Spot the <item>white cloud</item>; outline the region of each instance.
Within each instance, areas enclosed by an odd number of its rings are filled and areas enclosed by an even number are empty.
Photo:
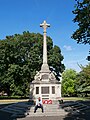
[[[63,48],[65,48],[67,51],[71,51],[72,49],[72,47],[70,46],[64,45]]]
[[[80,65],[85,66],[87,65],[87,62],[85,58],[82,59],[77,60],[73,60],[65,61],[64,62],[66,69],[73,69],[77,71],[78,72],[82,71],[81,70]]]

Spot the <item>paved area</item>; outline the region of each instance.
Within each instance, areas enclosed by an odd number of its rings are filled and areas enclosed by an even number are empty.
[[[14,117],[10,117],[14,114],[10,113],[10,111],[6,110],[8,111],[3,111],[3,108],[7,108],[11,107],[10,108],[12,107],[14,109],[18,109],[17,108],[15,108],[15,104],[0,104],[0,120],[90,120],[90,101],[82,101],[79,103],[84,105],[82,106],[78,106],[76,101],[75,104],[74,103],[72,108],[77,110],[78,111],[79,109],[79,112],[73,113],[75,112],[69,111],[69,113],[64,116],[64,114],[61,114],[61,113],[57,108],[57,105],[52,106],[52,107],[51,111],[47,111],[49,110],[47,106],[47,108],[45,113],[43,114],[40,109],[37,111],[38,112],[34,114],[33,111],[34,106],[33,108],[32,106],[32,110],[30,107],[29,111],[29,115],[22,117],[23,116],[19,117],[21,116],[16,117],[12,118]],[[55,114],[52,114],[54,112],[53,109],[57,109],[57,112],[56,110]],[[72,104],[70,101],[70,103],[66,102],[66,104]],[[71,110],[72,109],[67,109],[65,108],[69,108],[67,107],[64,108],[67,110]],[[15,110],[15,113],[18,113],[17,110]],[[26,107],[28,106],[26,105],[27,106],[21,106],[25,108]],[[22,104],[22,103],[20,104],[18,104],[18,106]],[[48,116],[51,114],[52,116]],[[18,107],[19,111],[20,109]],[[31,110],[32,114],[30,112]],[[38,113],[39,115],[39,116],[37,115]],[[24,105],[25,105],[25,103],[23,104]],[[64,104],[65,106],[65,103]],[[7,107],[8,106],[10,107]],[[58,115],[59,114],[61,115]]]
[[[63,116],[44,116],[40,117],[29,117],[23,118],[20,120],[63,120]],[[18,120],[18,119],[17,118],[17,120]]]
[[[34,111],[34,107],[36,106],[32,106],[29,111],[29,115],[28,115],[24,118],[23,119],[23,120],[26,120],[33,118],[32,119],[34,118],[35,119],[37,119],[39,116],[41,120],[43,116],[44,119],[49,119],[50,118],[51,120],[51,117],[56,117],[57,116],[59,118],[63,118],[66,114],[67,116],[67,112],[65,112],[65,110],[59,107],[59,102],[57,101],[53,101],[52,104],[45,104],[43,105],[44,111],[44,112],[43,114],[40,108],[38,109],[37,110],[35,114]],[[22,119],[17,119],[18,120],[22,120]]]

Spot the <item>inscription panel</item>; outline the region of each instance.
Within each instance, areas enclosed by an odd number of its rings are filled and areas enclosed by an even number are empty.
[[[41,94],[49,94],[49,87],[41,87]]]

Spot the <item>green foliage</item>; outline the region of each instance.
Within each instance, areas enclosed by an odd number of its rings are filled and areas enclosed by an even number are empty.
[[[86,65],[85,67],[83,66],[81,66],[81,70],[82,69],[80,73],[78,74],[76,82],[77,84],[76,89],[77,87],[77,92],[84,93],[90,93],[90,64]]]
[[[86,96],[89,92],[90,94],[90,64],[89,64],[85,66],[81,66],[81,71],[79,73],[75,73],[77,72],[73,70],[72,69],[64,71],[62,75],[62,92],[63,96],[73,96],[82,95]]]
[[[65,70],[62,75],[62,92],[63,96],[73,96],[75,94],[76,90],[75,89],[75,85],[76,75],[77,75],[76,71],[75,71],[71,69],[67,70]]]
[[[76,1],[75,10],[74,9],[73,14],[75,14],[75,17],[73,21],[78,23],[78,29],[73,33],[72,38],[76,40],[78,42],[76,43],[90,44],[90,0],[74,0]]]
[[[43,35],[42,35],[38,33],[29,33],[28,31],[23,33],[22,35],[18,34],[17,34],[10,36],[6,36],[6,39],[4,40],[0,40],[0,92],[3,91],[7,93],[9,97],[10,96],[25,96],[29,95],[29,85],[30,83],[34,78],[35,73],[36,75],[36,71],[38,71],[41,69],[42,61],[43,43]],[[63,60],[63,56],[61,55],[61,51],[59,47],[58,46],[54,46],[53,48],[53,43],[51,38],[49,37],[47,37],[47,41],[48,57],[48,63],[55,71],[57,78],[59,77],[59,74],[61,71],[62,73],[65,68],[63,64],[60,62]]]
[[[63,64],[60,62],[64,59],[61,53],[61,51],[59,47],[55,45],[51,50],[49,55],[48,58],[49,61],[48,62],[50,66],[53,66],[53,70],[52,68],[50,69],[56,73],[56,77],[58,81],[60,76],[60,71],[62,73],[63,72],[65,68],[64,64]]]

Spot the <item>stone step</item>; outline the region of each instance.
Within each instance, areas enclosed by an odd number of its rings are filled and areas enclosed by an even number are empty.
[[[62,112],[62,110],[55,110],[57,111],[49,110],[44,110],[44,112]],[[41,112],[43,110],[38,110],[35,112]],[[33,113],[35,111],[33,110],[28,111]],[[67,112],[67,111],[66,110],[66,112]]]
[[[32,117],[37,116],[62,116],[63,115],[64,116],[68,113],[63,110],[65,109],[60,109],[58,105],[56,104],[48,104],[50,105],[46,104],[44,106],[43,104],[44,112],[43,114],[42,111],[39,107],[36,112],[35,114],[34,111],[35,106],[31,107],[29,114],[27,117],[34,116]]]
[[[42,106],[45,108],[57,109],[59,106],[58,105],[56,106]],[[36,107],[34,106],[30,107],[32,108]]]
[[[44,109],[49,110],[55,110],[59,109],[59,106],[53,107],[43,106]],[[35,107],[36,106],[29,108],[33,110]],[[40,109],[39,107],[38,109]]]
[[[59,112],[57,111],[61,112],[63,110],[61,109],[51,109],[47,108],[46,110],[44,107],[44,111],[48,111],[47,112],[52,111]],[[34,110],[34,108],[32,108],[28,111],[33,112]],[[41,111],[40,107],[39,109],[38,107],[37,111]]]
[[[44,111],[44,113],[61,113],[62,111],[62,113],[66,111],[63,110],[59,110],[61,111]],[[42,110],[40,110],[38,111],[37,109],[36,113],[42,113]],[[34,113],[34,111],[29,111],[29,113]]]
[[[17,111],[10,109],[2,109],[4,110],[0,110],[2,111],[14,114],[21,113],[21,111]]]
[[[56,105],[57,106],[44,106],[42,107],[46,110],[60,110],[60,107]],[[35,107],[36,106],[31,106],[33,107],[29,108],[33,110]],[[39,107],[38,109],[40,109]]]
[[[51,105],[46,104],[48,105],[44,105],[42,106],[54,107],[58,106],[60,104],[49,104]]]
[[[11,106],[7,108],[9,108],[16,109],[24,111],[28,110],[27,109],[15,106]]]
[[[67,112],[66,112],[62,109],[58,109],[58,104],[45,104],[43,105],[44,109],[44,113],[42,113],[42,110],[38,108],[35,114],[34,111],[35,106],[25,103],[16,103],[11,105],[10,105],[2,109],[2,110],[13,114],[12,117],[19,116],[26,116],[27,117],[34,116],[32,117],[37,116],[62,116],[63,114],[63,116],[67,114]]]
[[[19,103],[14,105],[20,107],[25,108],[29,108],[33,106],[27,103]]]
[[[14,114],[19,112],[11,111],[13,110],[4,109],[0,109],[0,111],[11,113]]]
[[[37,113],[31,112],[28,113],[30,114],[26,117],[34,116],[32,117],[37,116],[61,116],[61,115],[65,116],[67,113],[68,112],[62,111],[57,111],[59,112],[55,111],[46,111],[43,113],[40,111],[35,112]]]
[[[18,113],[22,112],[26,112],[24,111],[12,108],[8,108],[10,107],[6,108],[3,108],[2,111],[5,111],[11,113],[17,113],[20,112]]]
[[[63,113],[59,114],[55,113],[49,114],[51,113],[46,114],[42,113],[44,114],[32,114],[27,116],[27,117],[31,117],[44,116],[65,116],[66,114],[65,113],[61,114]]]
[[[27,108],[31,106],[29,105],[28,105],[24,103],[25,104],[19,103],[14,103],[16,104],[9,105],[1,109],[1,111],[9,112],[10,113],[15,114],[19,113],[22,114],[28,112],[29,109]]]

